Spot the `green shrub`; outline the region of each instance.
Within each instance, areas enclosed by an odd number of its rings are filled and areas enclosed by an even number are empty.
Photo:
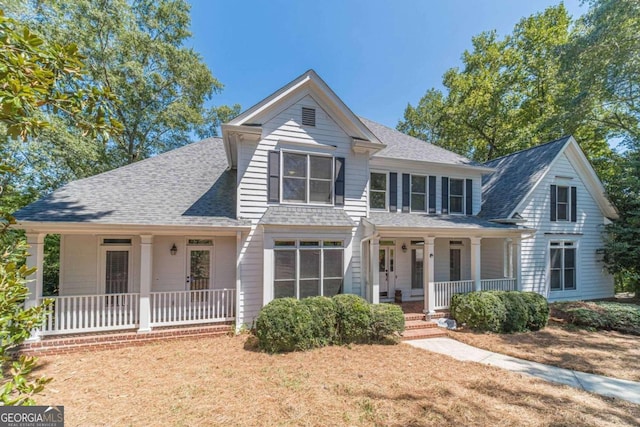
[[[256,331],[259,347],[269,353],[284,352],[307,349],[313,347],[312,317],[307,306],[292,298],[279,298],[273,300],[262,308],[256,320]]]
[[[343,344],[352,343],[360,343],[368,341],[370,335],[371,313],[370,303],[358,296],[349,294],[340,294],[332,297],[336,307],[337,323],[337,337],[339,342]]]
[[[527,324],[527,329],[533,331],[539,330],[545,327],[548,323],[550,310],[549,305],[545,297],[535,292],[521,292],[520,294],[526,303],[529,312]]]
[[[450,311],[452,316],[459,324],[465,324],[471,328],[485,331],[500,332],[506,316],[506,308],[500,297],[491,292],[474,292],[466,294],[454,294],[451,300]]]
[[[336,307],[334,301],[330,298],[322,296],[303,298],[300,302],[308,308],[311,316],[311,327],[314,346],[320,347],[332,344],[336,338]]]
[[[585,302],[578,301],[570,302],[554,303],[552,307],[555,315],[566,319],[574,325],[596,329],[613,330],[624,333],[636,335],[640,335],[640,306],[633,304],[625,304],[610,302]]]
[[[404,314],[400,306],[393,304],[381,303],[383,304],[375,304],[371,306],[371,311],[372,315],[371,322],[371,329],[372,339],[375,341],[383,341],[384,339],[391,338],[396,339],[404,331],[405,323]]]
[[[528,305],[523,297],[521,292],[515,291],[493,291],[492,293],[502,300],[506,311],[504,321],[502,324],[502,332],[509,333],[526,331],[529,319],[529,309]]]

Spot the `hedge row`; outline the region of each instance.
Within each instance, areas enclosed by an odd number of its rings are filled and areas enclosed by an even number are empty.
[[[261,309],[256,321],[256,333],[260,348],[270,353],[303,350],[335,344],[378,342],[390,339],[395,340],[404,329],[404,316],[400,307],[392,304],[370,304],[362,298],[355,295],[341,294],[331,298],[318,296],[299,300],[292,298],[280,298],[272,301]]]
[[[577,301],[573,302],[559,302],[551,304],[554,316],[566,319],[569,322],[577,326],[601,330],[612,330],[627,334],[640,335],[640,306],[635,304],[620,303],[600,301],[601,302],[590,302]]]
[[[483,291],[464,294],[457,294],[452,297],[450,309],[452,317],[460,324],[465,324],[469,327],[476,330],[508,333],[539,330],[546,326],[549,316],[549,307],[546,299],[538,293],[514,291]]]

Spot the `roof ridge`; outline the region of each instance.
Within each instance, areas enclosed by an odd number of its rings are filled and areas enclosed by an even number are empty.
[[[489,160],[483,163],[483,165],[512,156],[525,152],[543,147],[544,146],[553,144],[558,142],[564,139],[570,138],[572,135],[569,134],[548,142],[540,144],[520,150]]]

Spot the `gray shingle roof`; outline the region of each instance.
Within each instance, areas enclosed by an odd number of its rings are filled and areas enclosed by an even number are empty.
[[[367,221],[373,224],[380,227],[413,228],[459,229],[514,229],[519,227],[514,225],[495,223],[475,216],[441,215],[433,215],[414,213],[409,214],[405,213],[375,212],[371,212]]]
[[[413,160],[433,162],[456,165],[482,166],[476,162],[452,152],[419,139],[407,135],[396,130],[362,117],[358,117],[387,147],[374,154],[374,157],[379,157],[409,160]]]
[[[222,140],[218,138],[209,138],[127,166],[81,180],[71,182],[47,196],[21,209],[14,214],[19,221],[36,221],[109,224],[206,226],[242,226],[250,223],[235,219],[236,171],[227,170],[227,161]]]
[[[567,136],[556,140],[489,161],[484,165],[496,169],[493,173],[483,176],[482,187],[482,208],[479,216],[488,219],[503,219],[508,217],[544,174],[550,164],[566,144],[571,136]]]
[[[318,226],[341,227],[352,227],[356,226],[355,222],[346,214],[344,210],[331,207],[284,206],[282,205],[269,207],[259,222],[263,225],[294,226]]]

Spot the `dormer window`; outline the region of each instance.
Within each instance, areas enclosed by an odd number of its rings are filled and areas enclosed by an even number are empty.
[[[314,108],[302,107],[302,125],[305,126],[310,126],[315,127],[316,125],[316,111]]]

